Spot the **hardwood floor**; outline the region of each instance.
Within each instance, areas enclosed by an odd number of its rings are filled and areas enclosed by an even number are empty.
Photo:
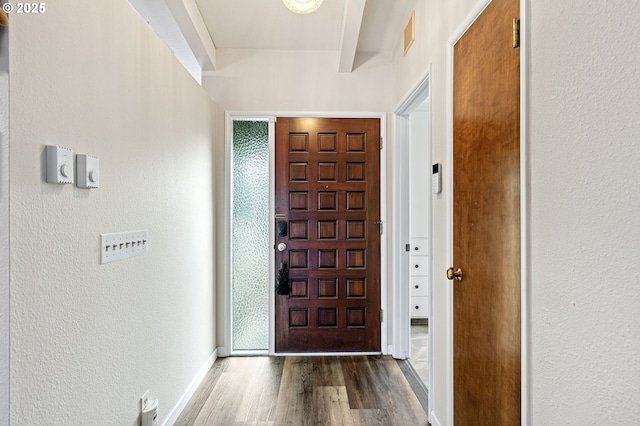
[[[217,425],[296,426],[300,425],[373,426],[423,426],[428,425],[428,418],[395,359],[385,356],[348,356],[344,357],[232,357],[218,359],[176,422],[174,426]]]

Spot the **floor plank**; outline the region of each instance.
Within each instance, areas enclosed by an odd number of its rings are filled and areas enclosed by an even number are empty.
[[[349,402],[345,386],[323,386],[314,389],[314,403],[318,408],[317,423],[325,425],[335,425],[354,426],[354,422],[350,410]]]
[[[229,358],[218,360],[175,424],[181,426],[251,425],[258,426],[342,426],[399,425],[424,426],[428,424],[427,416],[394,358],[382,356],[307,357],[283,357]]]
[[[226,368],[228,361],[232,358],[219,358],[213,365],[192,397],[186,405],[181,415],[174,424],[174,426],[188,426],[193,425],[200,411],[211,394],[222,373]]]

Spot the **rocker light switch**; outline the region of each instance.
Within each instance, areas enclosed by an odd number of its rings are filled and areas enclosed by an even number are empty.
[[[47,145],[46,148],[46,158],[47,168],[46,179],[48,183],[65,184],[73,184],[74,180],[74,173],[73,150],[57,146]]]
[[[80,154],[76,155],[77,183],[78,188],[99,188],[99,161],[97,158],[84,154]]]

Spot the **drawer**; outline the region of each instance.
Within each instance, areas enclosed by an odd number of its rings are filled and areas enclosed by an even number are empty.
[[[429,238],[411,238],[410,251],[410,255],[429,255]]]
[[[410,297],[411,305],[411,318],[429,318],[429,297]]]
[[[429,256],[410,256],[410,276],[418,276],[429,275]]]
[[[417,277],[410,277],[410,296],[413,297],[420,296],[425,297],[429,297],[429,287],[428,289],[429,281],[429,276],[419,276]]]

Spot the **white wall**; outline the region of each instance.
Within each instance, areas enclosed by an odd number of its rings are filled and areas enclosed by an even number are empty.
[[[156,31],[159,36],[171,49],[178,60],[199,84],[201,81],[201,67],[190,48],[167,4],[164,0],[128,0],[131,4],[138,12],[145,21]]]
[[[578,0],[537,0],[531,2],[531,127],[530,142],[531,164],[531,270],[533,342],[533,424],[599,424],[622,425],[637,424],[640,413],[640,157],[640,26],[628,24],[640,15],[640,3],[634,1],[586,2]]]
[[[0,26],[0,426],[9,426],[9,327],[10,323],[9,314],[9,235],[9,174],[8,170],[9,164],[9,142],[8,138],[9,122],[8,108],[9,110],[8,62],[9,54],[8,29]]]
[[[217,49],[217,72],[203,72],[202,85],[218,106],[217,120],[218,126],[224,126],[224,111],[277,112],[382,112],[390,110],[391,78],[390,54],[383,54],[370,58],[357,57],[355,70],[351,73],[337,73],[337,52],[296,52]],[[219,237],[218,242],[218,309],[218,345],[223,346],[224,283],[227,278],[224,273],[224,265],[228,265],[223,234],[228,228],[222,220],[218,224]],[[217,171],[216,187],[217,213],[220,218],[224,218],[225,186],[224,175],[221,171],[225,168],[224,134],[220,127],[217,131],[215,167]]]
[[[429,79],[432,107],[432,154],[431,163],[442,163],[444,177],[450,165],[446,160],[446,127],[447,41],[463,20],[476,4],[478,0],[414,0],[416,19],[416,36],[413,45],[404,57],[400,43],[394,51],[394,85],[393,106],[398,105],[409,93],[412,88],[431,67]],[[433,388],[429,390],[434,399],[431,409],[436,416],[436,421],[443,425],[450,424],[447,409],[450,391],[447,385],[447,369],[448,359],[446,351],[447,299],[446,295],[449,284],[445,276],[445,271],[451,265],[447,265],[447,201],[444,196],[446,181],[443,181],[443,193],[432,197],[433,248],[432,257],[432,309],[429,322],[433,340]]]
[[[640,135],[640,103],[638,44],[640,28],[626,25],[631,16],[640,16],[640,4],[630,1],[592,3],[545,0],[531,3],[530,121],[531,235],[531,291],[533,424],[633,424],[640,413],[640,324],[637,313],[640,302],[640,232],[637,219],[640,208],[640,151],[636,145]],[[416,1],[416,41],[405,58],[397,49],[394,58],[395,99],[398,103],[432,63],[431,86],[433,113],[433,162],[441,162],[447,169],[446,154],[446,41],[477,1]],[[446,359],[444,334],[446,281],[440,271],[446,270],[446,200],[436,196],[433,200],[434,246],[434,310],[430,323],[434,338],[434,403],[433,410],[441,424],[451,424],[445,410],[450,390],[446,386]],[[620,40],[620,28],[625,28],[624,41]]]
[[[337,73],[337,53],[328,51],[302,52],[244,50],[217,49],[218,70],[214,72],[203,72],[203,86],[218,105],[227,110],[250,111],[309,111],[313,112],[350,111],[378,112],[388,110],[390,98],[391,69],[388,55],[379,55],[361,64],[351,73]]]
[[[160,400],[160,424],[164,421],[202,365],[215,351],[215,295],[213,289],[213,204],[212,161],[215,105],[179,63],[167,47],[125,0],[70,0],[48,4],[46,13],[39,15],[10,15],[10,140],[11,391],[11,423],[17,425],[55,424],[74,425],[138,425],[139,398],[147,388]],[[44,144],[59,144],[100,158],[101,186],[97,191],[44,183]],[[99,233],[148,229],[149,250],[147,255],[104,265],[99,264]]]

